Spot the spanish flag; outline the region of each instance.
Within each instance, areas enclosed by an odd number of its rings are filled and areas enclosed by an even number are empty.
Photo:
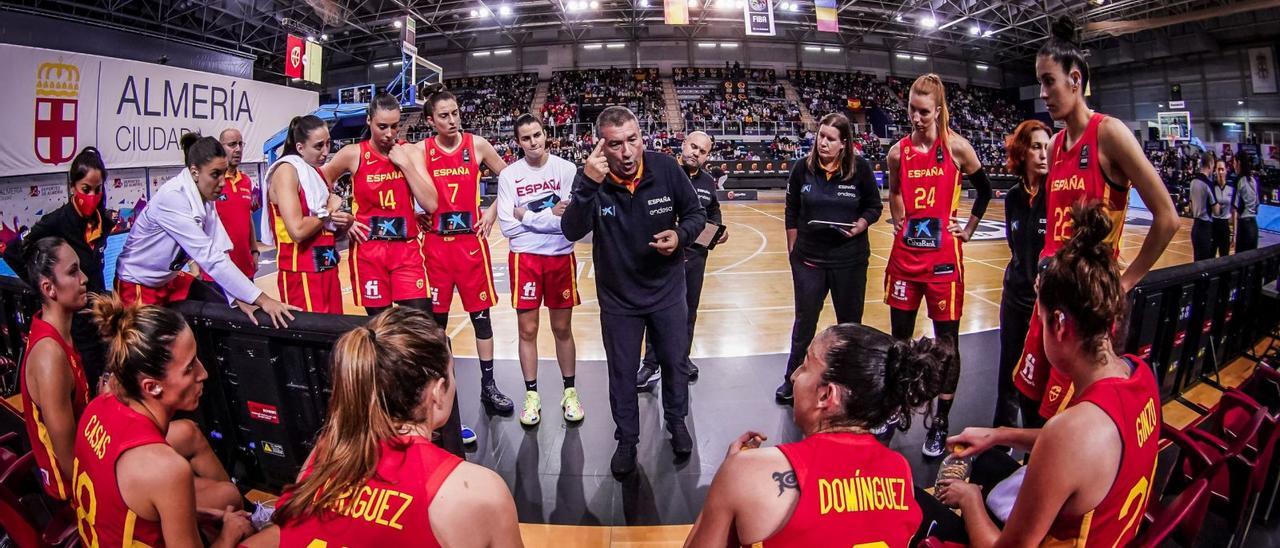
[[[689,24],[689,13],[687,0],[664,0],[665,23],[669,25],[685,25]]]
[[[836,0],[815,0],[815,7],[817,23],[817,30],[823,32],[839,32]]]

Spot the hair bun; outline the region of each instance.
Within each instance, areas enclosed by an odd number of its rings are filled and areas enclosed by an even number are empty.
[[[1071,237],[1063,247],[1073,254],[1092,260],[1102,261],[1111,260],[1112,249],[1104,243],[1112,231],[1114,224],[1110,216],[1099,200],[1092,200],[1088,202],[1080,201],[1074,205],[1071,212],[1071,217],[1073,225]]]
[[[1053,38],[1059,40],[1075,44],[1077,36],[1077,28],[1075,22],[1068,16],[1064,15],[1059,17],[1052,23],[1050,31]]]

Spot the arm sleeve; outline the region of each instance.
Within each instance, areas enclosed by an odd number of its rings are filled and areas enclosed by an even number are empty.
[[[867,222],[869,227],[877,222],[883,213],[883,202],[869,163],[864,159],[860,159],[858,163],[858,182],[859,202],[862,206],[863,210],[859,217]]]
[[[784,222],[786,229],[798,229],[800,222],[800,193],[804,175],[804,163],[799,161],[795,163],[788,179],[785,197]]]
[[[706,211],[703,207],[692,182],[684,172],[673,163],[669,180],[675,181],[672,186],[677,201],[676,206],[679,212],[678,226],[676,230],[679,239],[678,244],[682,247],[688,245],[705,228],[707,217]]]
[[[184,208],[176,208],[166,198],[148,205],[157,209],[154,218],[167,235],[173,238],[186,253],[226,292],[229,299],[235,299],[247,303],[253,303],[263,292],[252,283],[234,264],[227,253],[218,250],[214,241]],[[216,218],[216,209],[205,222],[221,222]],[[177,194],[169,194],[164,197],[178,197]]]
[[[585,237],[592,230],[600,184],[587,178],[580,169],[575,176],[572,193],[572,200],[561,218],[561,229],[566,239],[576,241]]]
[[[515,196],[513,187],[514,183],[508,169],[503,174],[499,174],[498,179],[497,197],[495,203],[497,209],[499,227],[503,235],[509,239],[519,235],[525,232],[522,222],[514,217]],[[530,214],[526,213],[526,220]]]
[[[991,182],[984,168],[981,167],[976,171],[968,176],[977,193],[977,196],[971,210],[971,215],[979,219],[983,218],[993,194]]]

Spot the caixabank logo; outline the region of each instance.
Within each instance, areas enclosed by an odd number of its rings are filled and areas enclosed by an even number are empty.
[[[34,148],[37,158],[43,163],[56,165],[70,161],[77,152],[77,125],[79,101],[80,71],[79,66],[59,61],[45,62],[38,65],[35,95],[35,116],[33,132]]]

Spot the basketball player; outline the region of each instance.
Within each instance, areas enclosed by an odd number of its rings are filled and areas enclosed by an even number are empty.
[[[249,540],[244,545],[300,548],[322,544],[337,546],[520,546],[520,537],[514,501],[503,480],[495,473],[449,453],[433,444],[431,435],[450,415],[456,388],[447,337],[427,313],[412,307],[392,307],[341,337],[335,345],[331,367],[334,388],[329,407],[328,424],[297,483],[285,489],[272,520],[278,524]]]
[[[1163,252],[1177,230],[1179,221],[1167,189],[1130,130],[1120,120],[1092,111],[1083,96],[1089,85],[1089,69],[1078,46],[1071,42],[1076,30],[1066,17],[1054,24],[1054,34],[1041,48],[1036,60],[1036,69],[1043,99],[1051,116],[1068,127],[1055,135],[1050,150],[1050,167],[1046,188],[1046,206],[1048,225],[1042,259],[1051,256],[1072,237],[1071,208],[1080,200],[1100,200],[1112,219],[1112,233],[1104,240],[1118,257],[1130,187],[1135,189],[1152,214],[1152,224],[1138,253],[1120,276],[1125,293],[1143,278]],[[1032,321],[1015,379],[1018,389],[1027,397],[1041,402],[1040,414],[1047,419],[1064,408],[1072,398],[1070,380],[1047,361],[1039,323]]]
[[[207,272],[227,295],[228,301],[240,308],[256,326],[253,310],[260,308],[270,316],[275,327],[285,327],[297,308],[275,300],[256,287],[231,261],[227,252],[232,246],[219,218],[214,204],[225,182],[224,174],[227,169],[226,152],[216,138],[187,134],[182,139],[186,168],[156,191],[148,205],[135,219],[118,259],[116,292],[126,304],[138,303],[162,305],[186,299],[195,278],[180,271],[193,259],[203,272]]]
[[[920,302],[923,298],[937,338],[949,342],[953,350],[946,384],[939,398],[922,447],[922,454],[933,458],[942,454],[948,430],[949,413],[960,374],[959,323],[963,308],[964,284],[961,244],[971,238],[984,214],[992,194],[989,178],[968,141],[951,130],[944,86],[937,74],[926,74],[916,79],[909,91],[909,108],[913,131],[889,149],[887,157],[889,172],[889,200],[895,236],[885,275],[885,300],[890,308],[893,335],[900,339],[912,338]],[[955,217],[959,203],[962,173],[968,176],[977,193],[968,221],[962,228]]]
[[[109,174],[98,150],[93,147],[84,147],[75,157],[68,168],[67,187],[67,203],[41,217],[23,237],[24,241],[36,242],[48,236],[59,236],[77,255],[81,270],[88,278],[87,287],[89,294],[105,294],[107,286],[103,271],[103,256],[108,236],[112,234],[117,223],[103,206],[105,194],[104,182]],[[87,381],[92,389],[101,375],[106,350],[88,314],[72,314],[72,343],[81,356]],[[32,247],[15,245],[4,249],[4,260],[19,274],[24,273],[24,265],[31,264],[32,258],[23,254]],[[26,280],[29,286],[36,287],[36,281]]]
[[[686,136],[677,160],[690,179],[706,213],[708,222],[723,226],[722,214],[716,192],[717,186],[716,180],[704,168],[708,160],[713,142],[709,135],[701,131],[695,131]],[[691,379],[698,377],[699,369],[689,357],[705,273],[708,249],[704,247],[686,246],[684,250],[686,296],[690,350],[686,350],[684,359]],[[637,388],[645,390],[652,389],[660,381],[660,369],[652,342],[646,339],[644,359],[637,377]],[[726,230],[715,244],[724,243],[729,238]]]
[[[87,299],[87,277],[82,271],[75,251],[59,236],[47,237],[26,242],[26,280],[39,294],[42,306],[31,319],[31,329],[22,360],[20,386],[26,431],[45,492],[56,500],[67,501],[71,497],[72,462],[77,420],[88,404],[90,391],[79,352],[72,346],[72,316],[85,307]]]
[[[376,315],[393,303],[428,310],[430,306],[420,232],[414,213],[415,203],[428,213],[437,209],[436,187],[419,173],[421,158],[416,147],[397,143],[401,119],[400,103],[395,96],[383,92],[368,104],[367,116],[370,138],[360,143],[345,145],[322,169],[326,180],[333,181],[348,173],[352,174],[352,212],[355,216],[348,261],[355,305],[364,307],[369,315]]]
[[[593,232],[593,255],[601,313],[601,330],[609,371],[610,400],[618,445],[611,461],[611,472],[618,478],[635,472],[640,426],[636,384],[642,338],[652,336],[660,365],[670,368],[662,376],[662,398],[664,417],[674,453],[680,459],[690,455],[694,445],[684,420],[688,411],[688,380],[683,358],[689,347],[682,254],[676,253],[704,230],[705,213],[687,175],[669,155],[646,151],[637,116],[625,107],[612,106],[603,110],[596,120],[597,144],[575,180],[572,199],[560,222],[565,237],[574,242]]]
[[[804,434],[804,440],[771,448],[759,448],[764,436],[749,431],[730,445],[728,456],[714,477],[703,508],[685,545],[695,547],[754,546],[907,546],[920,527],[922,512],[916,494],[928,499],[929,495],[913,487],[911,466],[903,456],[878,442],[869,430],[898,413],[905,417],[940,393],[950,358],[950,344],[923,339],[916,341],[900,340],[862,324],[847,323],[831,326],[810,343],[803,364],[793,372],[794,421]]]
[[[456,97],[448,91],[439,91],[429,96],[425,105],[436,135],[420,143],[427,175],[434,183],[439,198],[437,211],[428,216],[425,238],[426,265],[435,320],[446,329],[455,286],[475,331],[476,346],[481,368],[481,402],[490,413],[507,414],[513,410],[513,401],[499,390],[493,376],[493,335],[490,310],[496,299],[487,237],[497,217],[497,209],[491,207],[480,214],[480,190],[481,164],[498,176],[506,168],[506,164],[490,143],[482,137],[463,131]],[[464,426],[464,442],[475,442],[474,432],[468,435]]]
[[[257,261],[259,254],[257,247],[257,239],[253,233],[252,213],[259,208],[258,190],[248,175],[239,169],[245,144],[241,132],[234,128],[227,128],[220,133],[219,140],[227,153],[228,168],[224,175],[225,181],[222,194],[216,203],[219,217],[233,245],[230,254],[232,261],[248,278],[253,279],[257,271]],[[206,274],[206,281],[212,280]]]
[[[1040,323],[1053,369],[1064,372],[1080,391],[1073,404],[1040,429],[970,428],[948,440],[964,456],[978,455],[971,477],[994,477],[1001,483],[981,486],[958,480],[942,480],[937,494],[943,503],[961,508],[970,546],[1017,545],[1127,546],[1136,536],[1154,483],[1162,420],[1159,391],[1151,367],[1135,355],[1116,356],[1111,338],[1117,321],[1123,321],[1128,303],[1111,242],[1113,212],[1098,202],[1072,208],[1073,236],[1062,243],[1039,276],[1036,323]],[[1034,445],[1034,457],[1023,471],[1004,451],[985,451],[996,445],[1030,451]],[[1005,523],[1002,531],[990,518],[988,509]],[[992,493],[990,501],[983,500],[983,487]]]
[[[140,543],[151,546],[198,546],[202,543],[196,522],[197,508],[219,509],[223,529],[212,546],[231,547],[253,530],[245,513],[239,510],[242,503],[238,489],[230,481],[197,429],[189,440],[174,444],[172,427],[191,421],[174,421],[174,414],[196,410],[207,374],[198,357],[195,338],[182,316],[171,309],[154,306],[126,305],[117,297],[95,299],[92,312],[109,347],[108,373],[113,376],[112,392],[100,395],[88,404],[78,424],[74,453],[72,490],[80,537],[85,546],[130,547]],[[192,460],[186,452],[195,447],[205,456]]]
[[[576,390],[576,350],[572,330],[572,308],[581,303],[576,286],[577,271],[573,243],[565,238],[560,227],[560,219],[568,205],[577,168],[570,162],[546,151],[546,134],[540,120],[531,114],[524,114],[516,120],[513,131],[524,154],[522,159],[510,165],[499,176],[497,206],[499,225],[504,236],[508,238],[511,249],[508,262],[513,307],[517,310],[520,364],[524,376],[526,393],[520,421],[528,427],[539,423],[541,404],[537,386],[539,307],[544,301],[547,306],[556,348],[556,356],[564,382],[564,393],[560,403],[565,419],[570,422],[580,421],[586,416]]]
[[[320,169],[331,150],[327,123],[313,115],[293,117],[290,124],[281,157],[268,169],[266,194],[269,202],[267,221],[272,233],[270,239],[276,240],[278,268],[277,286],[284,302],[308,312],[342,314],[343,308],[338,270],[339,255],[336,243],[337,234],[350,228],[354,220],[352,214],[343,210],[340,197],[332,193],[324,175]]]

